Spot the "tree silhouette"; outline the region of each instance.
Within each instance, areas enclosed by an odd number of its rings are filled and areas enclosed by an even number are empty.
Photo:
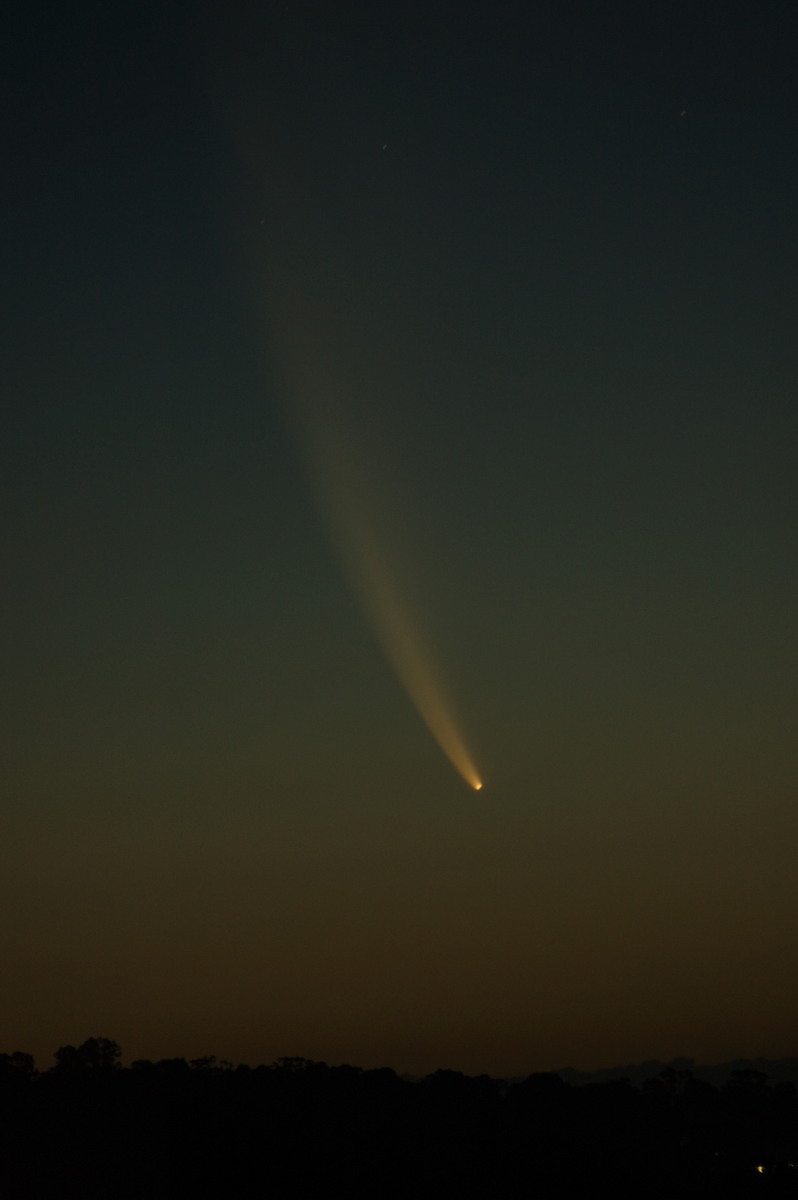
[[[0,1054],[0,1074],[13,1074],[31,1079],[36,1073],[34,1057],[30,1054],[16,1051],[10,1054],[6,1053]]]
[[[101,1037],[88,1039],[76,1048],[70,1044],[60,1048],[55,1052],[56,1070],[112,1070],[120,1067],[121,1049],[115,1041]]]

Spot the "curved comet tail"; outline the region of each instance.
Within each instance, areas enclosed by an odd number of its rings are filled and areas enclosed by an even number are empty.
[[[431,658],[385,568],[381,542],[375,535],[367,502],[371,498],[358,475],[359,460],[346,436],[352,394],[362,397],[361,373],[352,364],[374,356],[373,346],[380,344],[374,329],[363,338],[353,287],[347,282],[348,264],[340,259],[317,226],[315,206],[280,147],[281,141],[267,120],[265,130],[253,122],[251,103],[239,111],[236,134],[263,185],[274,215],[274,226],[285,235],[268,243],[262,283],[276,370],[286,388],[287,416],[306,455],[332,537],[343,566],[399,678],[439,746],[470,787],[479,791],[483,785],[458,727],[450,703]]]
[[[454,717],[453,709],[428,650],[424,645],[390,579],[371,528],[364,515],[366,506],[354,482],[354,473],[342,444],[323,420],[313,422],[313,459],[335,545],[351,583],[373,625],[385,652],[414,705],[441,749],[468,785],[479,792],[483,785]]]
[[[452,706],[432,665],[429,653],[422,644],[388,579],[373,557],[369,556],[364,565],[364,585],[368,609],[384,649],[419,713],[438,744],[455,768],[472,788],[480,791],[482,783],[453,716]]]

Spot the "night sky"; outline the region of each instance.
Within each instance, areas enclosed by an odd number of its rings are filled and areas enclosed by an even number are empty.
[[[424,1073],[439,1067],[503,1074],[687,1056],[703,1061],[798,1054],[796,799],[796,479],[798,348],[798,8],[790,2],[365,2],[50,4],[17,4],[3,48],[2,566],[1,1050],[30,1050],[46,1065],[54,1048],[98,1034],[119,1040],[127,1058],[209,1055],[254,1063],[289,1055]],[[374,596],[378,576],[437,678],[485,788],[476,793],[452,766],[415,707]]]

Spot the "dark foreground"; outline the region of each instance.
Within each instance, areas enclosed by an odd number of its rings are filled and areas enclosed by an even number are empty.
[[[0,1055],[0,1195],[5,1200],[162,1200],[209,1195],[230,1198],[343,1195],[349,1197],[580,1197],[606,1189],[615,1197],[798,1197],[798,1097],[792,1083],[771,1084],[757,1072],[738,1072],[719,1089],[673,1069],[637,1088],[624,1081],[571,1087],[556,1075],[535,1075],[515,1084],[442,1070],[418,1082],[406,1082],[389,1069],[366,1071],[289,1058],[255,1069],[218,1064],[213,1060],[141,1062],[122,1070],[116,1043],[93,1038],[81,1047],[59,1050],[55,1069],[39,1074],[28,1054]]]

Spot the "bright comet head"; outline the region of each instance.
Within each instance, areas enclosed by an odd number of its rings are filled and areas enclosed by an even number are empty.
[[[483,782],[477,782],[472,786],[474,786],[474,790],[478,791],[482,790],[483,786]]]

